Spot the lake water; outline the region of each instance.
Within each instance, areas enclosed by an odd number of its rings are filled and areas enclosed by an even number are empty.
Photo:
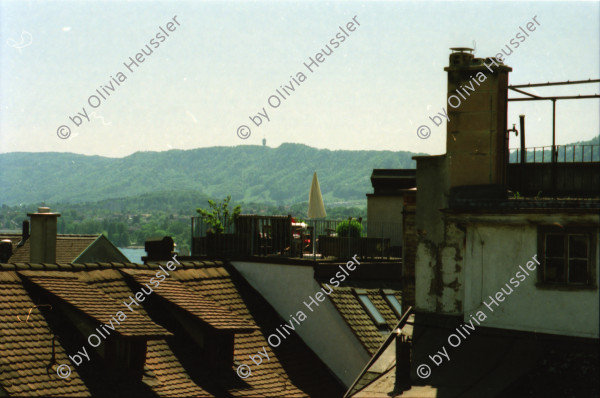
[[[143,264],[141,258],[146,255],[146,251],[143,249],[121,248],[118,249],[132,262],[135,263]]]

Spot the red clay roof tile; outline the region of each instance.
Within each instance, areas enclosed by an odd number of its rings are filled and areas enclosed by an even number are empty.
[[[183,284],[176,280],[170,279],[164,279],[160,284],[152,293],[162,297],[182,309],[197,317],[214,328],[220,330],[235,330],[242,333],[254,330],[256,326],[250,323],[246,318],[237,316],[230,311],[222,307],[211,299],[189,289]],[[155,274],[151,272],[140,271],[136,270],[123,270],[123,272],[131,276],[140,286],[144,286]]]
[[[231,266],[220,262],[207,266],[200,262],[184,262],[186,269],[179,269],[171,273],[169,283],[162,284],[154,291],[184,310],[208,319],[216,325],[245,322],[256,329],[250,333],[236,333],[234,337],[234,359],[230,371],[207,379],[199,370],[184,364],[176,352],[187,349],[176,335],[148,341],[142,390],[132,384],[127,391],[131,397],[149,393],[148,389],[158,396],[179,397],[195,396],[270,397],[342,396],[344,390],[314,353],[295,335],[288,336],[284,344],[272,349],[265,339],[281,323],[281,319],[274,310]],[[98,264],[86,264],[83,271],[73,272],[72,268],[61,264],[56,271],[31,270],[30,264],[22,264],[22,270],[17,272],[14,265],[0,266],[0,386],[11,395],[64,396],[89,396],[91,392],[74,366],[68,383],[57,377],[54,370],[45,371],[52,351],[49,343],[53,333],[39,309],[34,309],[26,323],[18,322],[17,315],[24,319],[34,304],[23,284],[21,277],[100,322],[114,315],[114,311],[124,309],[122,302],[135,293],[119,268],[144,280],[154,272],[139,271],[130,264],[110,263],[110,270]],[[251,376],[242,381],[235,373],[240,362],[252,365],[249,357],[265,347],[271,359],[260,366],[253,366]],[[134,309],[142,320],[134,322],[131,327],[145,330],[151,319],[142,305]],[[69,363],[64,350],[57,339],[56,350],[56,364]],[[128,319],[118,326],[127,328],[132,316],[128,313]],[[159,264],[149,264],[148,268],[156,273]]]
[[[98,322],[105,324],[121,310],[128,318],[118,326],[117,333],[126,336],[165,336],[170,334],[167,330],[153,322],[148,318],[134,311],[130,311],[121,303],[111,298],[101,291],[78,279],[77,273],[54,271],[45,271],[41,272],[31,271],[23,271],[19,273],[35,284],[73,306]],[[124,300],[129,302],[128,297]]]

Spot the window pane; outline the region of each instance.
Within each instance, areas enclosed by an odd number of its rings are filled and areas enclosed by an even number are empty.
[[[365,306],[375,320],[376,323],[381,324],[386,324],[386,321],[374,305],[366,295],[359,295],[358,297]]]
[[[546,240],[546,248],[545,246],[546,254],[545,252],[546,257],[564,257],[564,235],[552,234],[546,234],[545,238]]]
[[[588,258],[588,235],[569,235],[569,258],[573,258],[586,259]]]
[[[402,310],[401,305],[395,296],[391,294],[387,294],[386,297],[388,301],[392,306],[397,314],[400,316],[402,315]]]
[[[584,284],[588,282],[587,273],[587,260],[570,260],[569,265],[569,282],[574,283],[580,283]]]
[[[550,258],[546,258],[545,277],[545,282],[565,282],[564,261],[561,257],[561,259]]]

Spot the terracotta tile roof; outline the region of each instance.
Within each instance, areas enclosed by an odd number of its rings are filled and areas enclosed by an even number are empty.
[[[56,364],[71,364],[72,373],[67,382],[57,377],[55,369],[45,370],[52,355],[51,336],[58,333],[54,322],[48,323],[42,309],[34,309],[27,324],[18,321],[16,315],[21,314],[21,320],[35,304],[31,297],[50,297],[100,322],[113,315],[117,309],[128,311],[121,303],[138,290],[137,277],[145,279],[158,271],[158,264],[145,265],[114,263],[80,264],[0,264],[0,392],[3,388],[12,396],[49,396],[53,394],[63,396],[113,395],[118,391],[129,396],[206,397],[216,396],[247,397],[342,397],[344,389],[318,358],[296,335],[292,334],[278,348],[271,348],[265,339],[283,322],[275,311],[230,265],[221,263],[183,262],[154,292],[162,300],[173,301],[175,311],[193,313],[206,318],[215,325],[229,327],[231,322],[246,323],[254,330],[242,333],[234,329],[226,329],[233,333],[233,361],[229,370],[214,374],[214,363],[194,362],[196,349],[188,337],[176,333],[148,341],[143,376],[139,381],[117,387],[111,382],[95,382],[95,377],[105,377],[101,358],[90,362],[86,371],[70,363],[65,351],[70,355],[75,353],[73,347],[65,349],[64,343],[77,344],[56,339]],[[156,314],[156,302],[145,300],[134,312],[142,319],[162,325],[156,326],[171,331],[179,330]],[[118,328],[119,332],[137,332],[139,328],[146,328],[132,318],[132,312],[127,312],[127,318]],[[264,346],[270,358],[259,366],[254,365],[248,357],[262,350]],[[242,381],[235,372],[241,362],[251,366],[252,375]],[[77,330],[69,322],[68,329]],[[51,312],[62,311],[55,307]]]
[[[154,340],[148,342],[146,358],[146,366],[155,376],[155,381],[146,380],[147,384],[153,385],[153,390],[158,396],[179,397],[215,397],[192,381],[190,377],[169,346],[166,340]]]
[[[328,296],[342,317],[360,341],[370,354],[374,354],[385,339],[387,335],[387,331],[380,330],[361,303],[357,296],[356,292],[357,288],[350,286],[333,287],[333,292]],[[384,298],[381,289],[360,289],[361,293],[363,290],[386,322],[389,331],[398,323],[399,318]],[[400,291],[394,289],[394,295],[401,304],[402,302],[402,296]],[[322,286],[328,290],[324,283]]]
[[[253,397],[257,396],[272,397],[318,396],[329,397],[342,396],[337,382],[333,382],[331,374],[314,353],[303,342],[297,335],[291,334],[276,348],[270,348],[266,339],[283,321],[265,299],[253,289],[232,266],[198,269],[188,269],[178,272],[173,276],[191,289],[211,298],[223,307],[228,308],[240,316],[249,318],[260,329],[250,334],[235,334],[234,356],[239,362],[252,365],[247,355],[254,355],[264,347],[271,359],[258,366],[252,366],[252,375],[244,380],[252,388],[236,388],[229,390],[230,395],[242,397]]]
[[[159,283],[159,287],[154,292],[168,301],[176,305],[180,308],[197,317],[214,328],[220,330],[236,330],[242,332],[246,331],[248,332],[257,329],[256,325],[252,324],[245,317],[241,317],[222,307],[210,298],[189,289],[177,280],[167,279]],[[154,272],[127,269],[122,271],[132,277],[139,286],[145,286],[151,278],[155,276]]]
[[[35,284],[73,306],[95,320],[100,324],[108,324],[112,317],[116,315],[118,311],[123,311],[128,318],[118,326],[117,333],[126,336],[160,336],[171,335],[168,331],[153,322],[149,318],[139,314],[135,310],[131,311],[120,302],[111,298],[103,292],[87,284],[78,277],[78,273],[72,272],[50,271],[23,271],[19,273]],[[129,301],[126,296],[125,301]]]
[[[62,235],[57,235],[56,248],[56,262],[70,262],[74,261],[91,245],[102,236],[100,235]],[[11,263],[25,262],[26,263],[30,261],[30,238],[24,244],[24,245],[18,248],[13,247],[13,254],[10,259]]]
[[[52,343],[55,335],[49,328],[39,309],[29,296],[16,272],[0,272],[0,390],[4,390],[11,396],[90,396],[89,391],[79,376],[76,369],[73,369],[70,382],[67,383],[56,376],[56,365],[69,361],[63,348],[56,340],[54,360],[52,362]]]

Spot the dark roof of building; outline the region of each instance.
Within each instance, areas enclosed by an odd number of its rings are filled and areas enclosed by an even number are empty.
[[[466,213],[497,214],[524,213],[554,213],[559,212],[582,213],[597,213],[600,208],[600,199],[591,197],[580,197],[575,193],[569,198],[562,197],[558,198],[548,197],[547,193],[542,197],[542,191],[538,191],[538,196],[522,196],[518,193],[508,192],[501,186],[488,184],[456,187],[451,188],[448,208],[443,210],[444,212],[461,214]]]
[[[364,398],[407,397],[509,397],[513,398],[562,397],[587,397],[598,396],[600,389],[599,381],[596,375],[600,369],[598,350],[599,340],[492,328],[476,325],[474,331],[460,339],[457,330],[463,321],[462,317],[421,313],[416,313],[410,333],[412,341],[410,360],[400,365],[398,361],[393,365],[377,363],[388,359],[381,357],[370,366],[384,371],[379,373],[368,369],[357,379],[356,387],[346,393],[348,397]],[[455,334],[461,342],[453,348],[448,341],[449,334]],[[396,378],[399,371],[408,377],[404,382],[398,383]],[[417,369],[424,365],[430,367],[419,371],[427,376],[422,378],[417,375]],[[431,358],[437,354],[437,367]],[[446,354],[449,358],[441,356],[440,352]],[[371,373],[378,373],[374,378]]]
[[[450,208],[441,210],[446,213],[467,214],[508,214],[531,213],[553,214],[558,213],[573,213],[596,214],[600,209],[600,201],[593,199],[570,199],[572,200],[546,198],[532,199],[524,199],[508,198],[510,199],[486,200],[475,200],[467,199],[451,200]]]
[[[395,195],[400,194],[406,190],[411,189],[416,187],[416,169],[374,169],[370,178],[372,186],[373,186],[375,195]]]
[[[34,264],[22,263],[0,264],[0,388],[10,396],[87,396],[94,395],[163,396],[298,397],[313,396],[334,397],[343,395],[343,388],[316,355],[293,333],[276,348],[271,348],[266,339],[283,322],[273,308],[228,264],[208,262],[181,262],[157,288],[132,312],[124,306],[147,282],[165,263],[144,265],[124,263],[60,264]],[[66,355],[74,355],[82,344],[67,336],[77,332],[75,325],[55,324],[51,318],[61,311],[73,311],[94,322],[105,322],[118,311],[125,311],[128,317],[116,328],[119,333],[148,341],[142,380],[115,384],[106,378],[101,357],[92,358],[87,365],[75,366]],[[178,314],[186,319],[198,319],[220,333],[233,333],[233,356],[231,365],[218,374],[214,373],[214,363],[198,362],[193,340],[167,319],[173,314]],[[262,351],[264,347],[270,358],[258,367],[248,357]],[[64,380],[58,377],[56,371],[61,364],[70,364],[71,376]],[[236,370],[240,364],[250,365],[251,375],[243,380],[238,377]],[[81,334],[76,339],[82,340],[88,336]]]

